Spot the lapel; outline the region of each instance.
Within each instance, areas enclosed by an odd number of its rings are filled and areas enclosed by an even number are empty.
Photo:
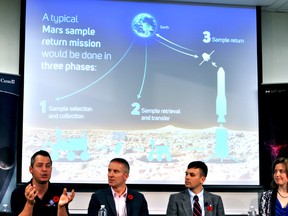
[[[128,199],[128,195],[133,195],[131,196],[135,197],[133,193],[131,193],[131,192],[128,188],[127,192],[126,201],[127,215],[127,216],[132,215],[133,215],[132,211],[133,213],[132,203],[133,205],[133,200]]]
[[[204,199],[204,206],[205,216],[210,216],[214,214],[212,214],[213,210],[211,211],[208,211],[208,206],[211,205],[212,205],[212,200],[210,195],[208,195],[210,194],[204,191],[204,195],[203,193]],[[213,209],[213,205],[212,208]]]
[[[112,188],[108,188],[106,191],[106,192],[105,196],[108,203],[109,207],[111,210],[113,214],[114,215],[116,216],[117,214],[116,208],[113,195],[111,189]]]
[[[185,190],[183,194],[180,196],[183,196],[179,199],[182,199],[183,203],[182,201],[182,209],[186,212],[184,213],[188,216],[191,216],[192,214],[192,209],[190,197],[188,190],[189,189]]]

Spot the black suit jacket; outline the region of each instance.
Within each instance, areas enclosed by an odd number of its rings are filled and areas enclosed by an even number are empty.
[[[107,215],[110,216],[117,216],[116,207],[114,202],[114,198],[110,187],[106,189],[103,189],[96,192],[92,194],[89,204],[88,209],[88,216],[97,216],[101,205],[105,205],[105,207],[107,211]],[[136,191],[128,189],[127,193],[126,204],[127,212],[127,216],[148,216],[149,214],[148,209],[148,205],[144,195]]]

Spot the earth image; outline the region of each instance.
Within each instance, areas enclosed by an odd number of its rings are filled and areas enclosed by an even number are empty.
[[[136,15],[132,22],[132,28],[133,30],[139,37],[146,38],[153,36],[156,31],[157,27],[157,23],[153,16],[149,15],[151,14],[144,13],[143,13]]]

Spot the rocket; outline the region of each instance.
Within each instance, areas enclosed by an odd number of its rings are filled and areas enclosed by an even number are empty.
[[[216,107],[216,113],[218,117],[217,122],[220,123],[224,123],[226,122],[225,117],[227,113],[227,104],[225,92],[225,72],[223,68],[221,67],[220,67],[217,72],[217,88]]]

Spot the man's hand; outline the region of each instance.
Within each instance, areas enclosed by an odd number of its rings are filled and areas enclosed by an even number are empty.
[[[36,197],[38,192],[35,187],[30,184],[28,184],[25,189],[25,196],[28,204],[29,203],[30,205],[34,205],[35,201],[35,197]]]
[[[74,198],[75,194],[74,188],[69,195],[67,192],[67,189],[65,188],[64,187],[63,192],[59,200],[59,201],[58,205],[61,207],[62,207],[67,204],[71,202]]]

